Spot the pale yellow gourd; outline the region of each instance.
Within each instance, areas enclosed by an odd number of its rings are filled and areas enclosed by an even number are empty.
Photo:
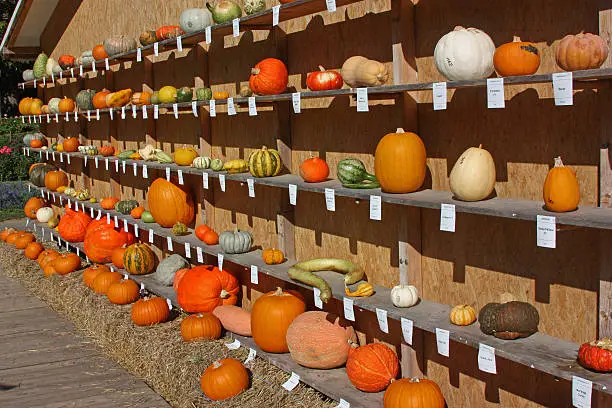
[[[375,60],[371,60],[361,56],[353,56],[346,60],[342,67],[342,76],[346,84],[351,87],[365,87],[380,86],[386,83],[389,75],[386,66],[382,63]]]
[[[461,155],[455,164],[450,174],[450,188],[456,198],[463,201],[480,201],[490,196],[494,189],[496,178],[496,173],[494,161],[490,153],[481,146],[477,147],[470,147]]]

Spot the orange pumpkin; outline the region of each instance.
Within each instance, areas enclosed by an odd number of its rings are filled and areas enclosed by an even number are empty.
[[[203,241],[205,233],[211,230],[211,229],[208,225],[204,224],[200,224],[202,225],[197,226],[194,231],[197,238]]]
[[[239,394],[248,388],[249,384],[249,376],[247,371],[243,364],[237,360],[232,358],[227,358],[216,361],[203,372],[200,381],[202,392],[210,399],[216,401],[230,398]]]
[[[443,395],[438,385],[433,381],[427,379],[409,378],[403,378],[392,382],[385,392],[383,399],[383,408],[445,408],[445,401]]]
[[[75,66],[76,60],[75,56],[70,55],[66,54],[59,57],[58,62],[61,68],[65,70]]]
[[[66,174],[62,171],[50,171],[46,173],[44,180],[45,186],[48,190],[55,191],[62,186],[68,186],[68,178]]]
[[[76,109],[76,105],[74,100],[70,98],[66,97],[64,97],[59,103],[59,105],[58,105],[60,113],[72,112]]]
[[[80,145],[79,139],[74,137],[69,137],[63,140],[63,148],[65,152],[77,152]]]
[[[18,235],[14,242],[15,247],[18,249],[25,249],[28,245],[29,244],[36,241],[36,237],[33,234],[24,232],[19,234]]]
[[[198,314],[190,315],[182,321],[180,327],[183,340],[187,341],[191,341],[205,339],[213,340],[221,338],[221,324],[218,318],[209,313],[200,313]]]
[[[43,272],[46,277],[50,277],[52,275],[57,274],[57,271],[55,270],[53,261],[51,261],[43,268]]]
[[[177,300],[182,309],[189,313],[208,312],[212,312],[216,306],[222,305],[233,305],[237,303],[237,296],[240,290],[240,285],[236,277],[224,270],[219,270],[217,267],[209,265],[193,267],[184,274],[178,285],[177,296]]]
[[[105,294],[110,286],[111,284],[122,281],[122,276],[120,273],[108,271],[109,272],[103,271],[98,274],[94,279],[92,284],[92,288],[96,293]]]
[[[8,234],[6,239],[6,243],[9,244],[14,245],[17,238],[21,235],[22,231],[16,231],[16,232]]]
[[[126,232],[122,229],[115,229],[113,224],[107,224],[107,219],[93,220],[87,227],[84,242],[84,250],[86,254],[92,262],[103,263],[111,262],[113,250],[124,245],[128,246],[135,242],[135,236],[130,232]]]
[[[111,92],[105,89],[104,90],[97,92],[94,96],[92,100],[92,101],[94,108],[99,109],[104,109],[108,107],[106,103],[106,96]]]
[[[95,279],[98,275],[103,272],[110,272],[110,269],[106,265],[100,264],[94,264],[85,270],[83,274],[83,281],[88,288],[93,288],[93,283]]]
[[[140,219],[142,215],[145,211],[145,208],[141,206],[137,206],[139,207],[135,207],[130,213],[131,216],[136,219]]]
[[[215,231],[211,230],[209,230],[204,234],[203,241],[205,243],[208,245],[215,245],[219,243],[219,236]]]
[[[215,91],[217,92],[213,92],[212,98],[215,100],[228,99],[229,97],[229,92],[225,91]]]
[[[184,269],[179,269],[175,274],[173,280],[173,288],[176,293],[177,293],[179,284],[185,274],[185,273],[189,271],[189,268],[182,268]]]
[[[104,44],[99,44],[95,46],[94,46],[92,50],[92,55],[94,59],[98,61],[103,60],[108,57],[108,55],[104,48]]]
[[[102,146],[98,148],[98,152],[103,156],[106,157],[113,156],[115,152],[115,150],[113,146],[107,145],[106,146]]]
[[[18,231],[13,228],[5,228],[0,234],[0,238],[1,240],[6,242],[7,237],[9,234],[17,232]]]
[[[580,200],[580,188],[575,173],[569,168],[564,166],[560,157],[556,157],[554,166],[549,172],[545,180],[543,194],[546,209],[555,212],[563,212],[572,211],[576,209]]]
[[[33,148],[40,148],[44,145],[43,144],[42,140],[36,139],[34,139],[30,141],[30,147]]]
[[[173,178],[171,183],[164,178],[158,178],[151,184],[148,194],[148,202],[149,210],[157,223],[163,227],[170,228],[179,222],[188,225],[193,221],[195,213],[194,204],[191,194],[185,185],[179,185]]]
[[[140,292],[139,287],[135,282],[129,279],[125,279],[111,284],[108,288],[106,292],[107,297],[111,303],[121,305],[129,304],[135,302],[139,297]]]
[[[530,75],[534,74],[538,70],[540,63],[540,56],[537,48],[535,44],[530,42],[522,42],[519,37],[514,37],[513,42],[504,44],[497,48],[494,55],[494,63],[495,69],[499,75],[504,77],[509,76]]]
[[[294,291],[283,291],[280,287],[277,290],[266,293],[257,299],[254,304],[251,313],[251,327],[253,340],[262,350],[272,353],[284,353],[289,352],[286,337],[289,326],[294,319],[306,310],[306,306],[304,301],[299,293]]]
[[[131,312],[132,321],[139,326],[147,326],[160,323],[167,321],[170,315],[168,305],[164,299],[159,297],[149,297],[138,300],[132,307]]]
[[[124,244],[124,246],[114,249],[111,256],[112,263],[118,268],[123,269],[124,267],[124,262],[123,260],[124,254],[126,250],[126,246]]]
[[[184,34],[184,33],[180,26],[175,25],[171,26],[163,26],[156,30],[156,37],[158,41],[168,39],[175,38]]]
[[[37,261],[41,269],[49,262],[57,257],[59,257],[59,253],[55,250],[51,249],[47,249],[42,252],[38,255]]]
[[[598,35],[587,33],[581,33],[574,35],[566,35],[558,44],[555,55],[556,61],[559,66],[566,71],[570,71],[590,69],[597,69],[605,62],[608,56],[609,49],[604,39]]]
[[[263,259],[266,264],[279,264],[283,262],[284,260],[284,255],[282,251],[274,248],[270,248],[263,251],[262,256]]]
[[[92,220],[85,212],[73,210],[66,205],[65,208],[65,215],[61,217],[57,228],[60,235],[63,239],[69,242],[82,242],[85,237],[87,227]]]
[[[31,219],[36,219],[36,212],[41,208],[46,206],[45,202],[42,198],[38,197],[31,197],[26,203],[24,207],[24,210],[25,216]]]
[[[396,132],[385,135],[378,143],[375,154],[375,174],[383,191],[391,193],[409,193],[418,190],[422,185],[425,179],[426,171],[426,151],[423,143],[419,136],[411,132],[405,132],[400,127]]]
[[[61,275],[65,275],[72,272],[76,271],[81,265],[81,258],[73,253],[64,253],[52,261],[52,265],[56,272]]]
[[[274,95],[282,93],[287,88],[288,80],[288,72],[284,63],[278,59],[272,58],[266,58],[257,64],[251,71],[249,82],[250,87],[254,93],[261,95]]]
[[[399,361],[393,350],[384,344],[380,343],[374,343],[359,347],[355,343],[349,351],[346,367],[346,372],[349,379],[354,386],[361,391],[370,392],[377,392],[385,390],[393,380],[397,377],[399,370]]]
[[[150,99],[152,95],[152,93],[144,91],[142,92],[136,92],[132,94],[131,101],[132,104],[138,106],[146,105],[150,104]]]
[[[101,200],[100,203],[101,208],[108,210],[114,210],[115,205],[120,201],[118,198],[114,197],[108,197]]]
[[[40,243],[36,242],[30,242],[26,247],[24,251],[24,255],[29,259],[34,260],[36,260],[40,254],[44,251],[44,248]]]

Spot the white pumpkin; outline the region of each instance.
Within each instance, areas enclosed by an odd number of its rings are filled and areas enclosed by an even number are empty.
[[[436,45],[434,52],[434,58],[437,68],[444,76],[450,80],[470,80],[486,78],[490,76],[494,70],[493,57],[496,49],[494,44],[490,37],[484,32],[475,28],[465,28],[458,25],[452,32],[448,33],[441,38]]]
[[[45,71],[47,76],[50,76],[55,73],[57,69],[61,69],[58,64],[56,60],[52,58],[48,58],[46,65],[46,69]]]
[[[391,300],[393,304],[397,307],[410,307],[414,305],[418,302],[418,291],[416,287],[411,285],[399,285],[392,288],[391,293]]]
[[[204,30],[205,28],[214,24],[211,12],[207,9],[201,8],[190,8],[183,11],[180,16],[180,26],[182,30],[186,33],[192,33],[198,31]]]
[[[50,99],[48,103],[48,107],[51,113],[56,114],[60,113],[59,110],[59,104],[61,101],[61,99],[56,97],[51,99]]]
[[[210,168],[211,160],[211,158],[206,156],[201,156],[195,158],[192,163],[192,166],[199,169],[206,169]]]
[[[481,146],[477,147],[469,147],[459,158],[452,169],[450,175],[450,187],[456,199],[466,201],[477,201],[482,200],[490,196],[494,189],[496,178],[496,173],[494,161],[490,153]]]
[[[47,223],[53,217],[54,213],[52,208],[48,207],[42,207],[37,210],[36,215],[37,220],[42,223]]]

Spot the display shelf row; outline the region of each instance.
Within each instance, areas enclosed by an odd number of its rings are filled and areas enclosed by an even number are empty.
[[[182,35],[179,39],[173,39],[162,40],[154,44],[144,46],[122,53],[111,55],[105,60],[96,60],[94,64],[61,71],[57,76],[46,76],[37,80],[26,81],[18,84],[19,88],[35,87],[44,83],[57,83],[61,79],[73,78],[78,77],[80,70],[84,73],[98,69],[108,70],[110,64],[131,60],[138,61],[138,54],[142,58],[149,55],[154,55],[156,47],[159,52],[177,50],[194,46],[201,42],[206,41],[207,33],[223,36],[233,34],[233,21],[220,24],[215,24],[206,29]],[[278,11],[278,22],[285,21],[318,13],[327,10],[332,6],[326,3],[334,3],[334,8],[353,3],[358,3],[364,0],[305,0],[293,0],[292,2],[279,5],[276,12],[274,7],[251,15],[244,16],[239,19],[239,27],[254,30],[270,30],[274,28],[274,14]]]
[[[587,370],[579,365],[576,360],[579,345],[574,343],[540,333],[536,333],[526,338],[515,340],[502,340],[482,333],[476,323],[466,327],[453,325],[449,320],[450,306],[422,299],[414,306],[409,308],[396,308],[391,301],[391,289],[374,284],[375,294],[365,298],[351,298],[354,310],[358,312],[365,310],[376,313],[380,310],[386,311],[387,318],[401,322],[402,327],[409,326],[433,333],[448,331],[449,339],[478,349],[482,343],[494,348],[496,356],[512,361],[569,381],[575,376],[592,381],[594,389],[612,394],[612,376]],[[266,265],[262,259],[261,250],[255,250],[242,254],[225,254],[218,245],[208,246],[191,234],[186,236],[174,236],[169,228],[163,228],[156,224],[148,224],[117,212],[103,209],[96,203],[71,201],[72,205],[89,212],[95,216],[107,216],[110,222],[114,222],[120,227],[137,228],[141,237],[146,242],[147,234],[152,234],[162,238],[162,242],[166,242],[164,249],[168,250],[168,243],[172,241],[172,248],[169,252],[185,253],[187,245],[193,261],[198,246],[205,253],[244,268],[247,274],[254,265],[258,272],[312,291],[312,287],[290,279],[288,275],[288,269],[297,262],[292,259],[278,265]],[[340,275],[333,272],[326,271],[317,273],[331,285],[334,301],[345,303],[344,307],[351,302],[345,301],[344,281]],[[44,197],[59,205],[66,204],[74,198],[31,185]],[[453,348],[451,344],[449,358],[453,359]],[[403,337],[408,344],[412,343],[411,338]]]
[[[216,114],[216,105],[239,105],[248,106],[254,103],[256,111],[257,104],[263,105],[278,102],[292,102],[294,114],[301,112],[301,99],[314,99],[345,96],[357,97],[360,92],[367,97],[364,105],[370,105],[370,99],[390,98],[405,92],[426,91],[433,90],[437,82],[426,82],[359,88],[344,88],[336,90],[316,91],[308,91],[248,97],[239,97],[215,100],[204,100],[187,102],[137,106],[133,105],[114,108],[109,108],[52,114],[30,115],[21,115],[22,121],[36,122],[41,123],[46,119],[46,123],[63,120],[68,121],[77,120],[77,115],[93,120],[97,119],[103,114],[108,114],[113,119],[125,118],[129,116],[153,119],[157,117],[156,110],[163,114],[170,114],[174,113],[177,118],[180,111],[191,110],[196,114],[200,107],[207,107],[215,113],[209,113],[210,117]],[[594,81],[606,81],[612,79],[612,68],[603,68],[588,70],[576,71],[565,74],[571,75],[575,88],[586,86],[592,87]],[[548,83],[553,83],[555,74],[541,74],[509,77],[503,78],[503,85],[518,85]],[[487,78],[467,81],[454,81],[444,82],[446,89],[477,88],[488,88]]]
[[[191,174],[203,177],[230,180],[246,183],[248,179],[253,179],[254,186],[261,185],[297,190],[296,197],[299,201],[299,191],[307,191],[322,194],[331,194],[335,197],[345,197],[361,200],[370,201],[373,196],[381,196],[381,202],[393,204],[440,210],[446,204],[447,211],[530,221],[538,221],[538,216],[554,217],[555,224],[604,229],[612,229],[612,209],[599,207],[581,206],[575,211],[563,213],[548,212],[544,207],[543,201],[536,201],[496,197],[481,201],[467,202],[454,199],[451,192],[427,189],[405,194],[382,193],[380,188],[374,189],[353,189],[344,187],[337,179],[319,183],[305,182],[299,175],[285,174],[273,177],[255,178],[248,173],[230,174],[186,166],[138,160],[123,160],[116,157],[88,156],[88,166],[103,166],[106,170],[106,161],[110,162],[108,168],[111,173],[123,172],[123,161],[127,171],[133,171],[134,165],[139,169],[137,174],[143,174],[143,167],[146,166],[148,175],[149,169],[156,169],[171,173]],[[43,160],[49,160],[61,164],[64,156],[85,160],[85,156],[80,153],[62,153],[39,149],[27,148],[31,155],[38,153]],[[384,218],[384,206],[381,211]]]

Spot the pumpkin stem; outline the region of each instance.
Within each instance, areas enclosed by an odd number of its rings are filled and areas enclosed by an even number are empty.
[[[453,31],[458,31],[466,29],[462,26],[458,25],[459,26],[455,26]]]
[[[222,364],[221,365],[220,360],[219,362],[218,360],[213,363],[213,368],[216,369],[220,368]]]
[[[411,378],[410,381],[412,383],[419,383],[420,381],[420,379],[418,378]]]
[[[283,291],[281,287],[277,287],[277,288],[274,294],[275,296],[279,296],[283,295]]]
[[[402,128],[397,128],[396,132],[394,133],[405,133],[404,129]]]
[[[482,149],[482,144],[479,144],[478,148],[481,149]]]
[[[254,75],[258,75],[260,73],[260,69],[258,68],[252,68],[251,70],[251,74]]]
[[[513,42],[521,42],[521,38],[518,36],[513,36]]]
[[[325,68],[323,66],[319,65],[318,68],[319,66],[320,71],[325,71]]]
[[[554,159],[554,167],[564,167],[564,165],[562,161],[560,156],[559,156]]]
[[[229,293],[224,289],[223,288],[220,294],[220,298],[225,299],[225,298],[229,297]],[[198,316],[201,317],[201,316],[202,315]]]

